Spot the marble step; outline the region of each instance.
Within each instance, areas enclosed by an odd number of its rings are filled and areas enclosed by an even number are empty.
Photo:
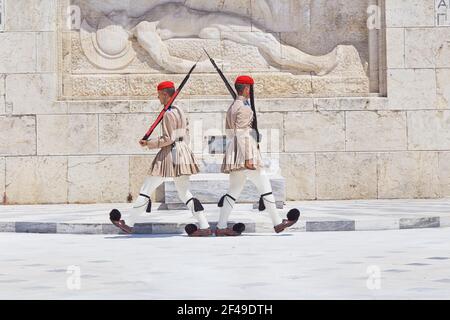
[[[397,216],[386,217],[386,213],[373,214],[366,216],[353,215],[345,217],[319,217],[312,215],[301,218],[297,224],[286,232],[322,232],[365,231],[406,230],[430,228],[450,228],[450,219],[446,213],[434,213],[431,217],[428,211],[425,215],[407,213],[402,216]],[[66,214],[57,214],[46,218],[41,222],[25,220],[29,217],[23,217],[7,220],[0,221],[0,233],[25,233],[58,234],[125,234],[107,220],[103,212],[101,221],[91,222],[92,217],[82,218],[83,222],[77,221],[64,221]],[[183,213],[171,213],[172,219],[165,221],[149,221],[136,224],[134,234],[184,234],[184,229],[187,224],[196,223],[194,218]],[[246,212],[238,211],[233,213],[233,220],[229,222],[227,226],[231,227],[238,222],[244,223],[246,227],[245,233],[273,233],[273,226],[268,218],[258,214],[250,215]],[[213,221],[209,219],[212,230],[216,228],[218,218],[216,214]],[[331,215],[338,215],[333,210],[331,210]]]
[[[227,192],[229,185],[229,175],[218,173],[204,173],[191,176],[190,190],[202,203],[209,204],[216,204],[222,196]],[[156,191],[156,202],[161,202],[160,210],[173,210],[186,209],[186,205],[180,201],[174,182],[171,180],[166,180]],[[273,193],[275,197],[277,208],[282,209],[286,199],[286,186],[285,179],[279,175],[269,175]],[[253,183],[252,184],[248,179],[237,202],[240,203],[253,203],[256,209],[260,195]]]

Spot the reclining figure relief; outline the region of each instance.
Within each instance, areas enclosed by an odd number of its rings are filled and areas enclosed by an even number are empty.
[[[267,27],[261,24],[261,19],[254,21],[247,16],[228,12],[212,12],[189,8],[183,3],[166,3],[161,0],[162,4],[158,4],[140,16],[134,17],[129,10],[112,10],[107,13],[102,12],[99,19],[89,18],[89,12],[83,19],[80,34],[83,49],[90,62],[100,68],[113,70],[124,68],[137,56],[132,44],[133,37],[156,64],[167,73],[186,73],[198,57],[192,57],[192,60],[182,59],[171,54],[165,41],[172,39],[183,39],[228,40],[236,43],[255,47],[270,66],[288,71],[294,74],[309,72],[319,76],[328,74],[336,67],[340,56],[339,51],[348,46],[337,46],[330,53],[320,56],[316,56],[308,54],[295,47],[281,43]],[[196,72],[211,72],[211,65],[206,58],[197,65]],[[217,62],[229,63],[216,58]]]

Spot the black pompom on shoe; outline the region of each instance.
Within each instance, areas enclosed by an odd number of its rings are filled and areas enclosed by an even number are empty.
[[[241,233],[245,231],[245,224],[241,223],[238,223],[233,225],[233,231],[238,232],[236,233]]]
[[[187,226],[186,224],[185,230],[188,235],[190,235],[199,229],[198,228],[195,224],[188,224]]]
[[[288,212],[287,217],[289,221],[297,221],[299,219],[300,215],[300,211],[297,209],[292,209]]]
[[[110,220],[113,221],[120,221],[121,217],[121,214],[119,210],[115,209],[113,209],[110,213]]]

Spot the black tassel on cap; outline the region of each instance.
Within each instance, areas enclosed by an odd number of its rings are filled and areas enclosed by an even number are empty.
[[[254,97],[254,85],[251,85],[250,88],[250,102],[252,110],[254,114],[252,125],[252,128],[256,131],[256,135],[257,139],[256,139],[258,146],[258,148],[259,150],[260,136],[258,128],[257,117],[255,102]]]
[[[195,202],[194,203],[194,212],[196,212],[203,211],[204,209],[204,208],[201,203],[197,198],[193,198],[189,199],[186,203],[186,205],[191,201]]]
[[[264,201],[264,198],[262,197],[272,194],[272,192],[270,192],[262,195],[261,196],[259,202],[259,211],[264,211],[266,208]]]

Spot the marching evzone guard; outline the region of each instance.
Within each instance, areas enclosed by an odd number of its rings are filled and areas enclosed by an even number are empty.
[[[254,107],[254,97],[253,90],[254,80],[248,76],[241,76],[236,79],[235,86],[237,93],[237,98],[229,108],[226,115],[227,146],[222,166],[221,171],[229,174],[230,184],[228,193],[221,198],[218,205],[220,208],[220,215],[215,236],[238,236],[244,231],[245,227],[242,223],[234,225],[233,228],[227,228],[229,215],[246,182],[247,177],[256,186],[261,196],[259,204],[259,210],[262,211],[267,208],[271,219],[273,223],[275,232],[278,233],[293,225],[298,221],[300,214],[299,209],[291,209],[287,215],[287,219],[281,219],[277,212],[276,208],[275,199],[272,193],[270,181],[263,168],[263,163],[258,144],[260,138],[257,125],[256,111]]]
[[[189,189],[189,176],[199,172],[199,166],[192,151],[188,145],[189,135],[188,121],[183,111],[177,106],[171,105],[164,114],[162,121],[162,136],[149,140],[143,139],[139,141],[140,145],[152,149],[161,148],[153,161],[147,177],[141,187],[139,196],[134,203],[129,217],[126,224],[121,218],[121,214],[117,209],[111,210],[110,217],[112,223],[127,233],[132,233],[134,225],[144,212],[151,213],[151,203],[150,195],[159,185],[163,183],[166,177],[173,177],[174,181],[179,197],[188,207],[198,221],[200,228],[193,224],[186,226],[186,230],[190,236],[208,236],[212,234],[210,227],[205,215],[203,206],[198,199],[194,198]],[[157,89],[159,99],[162,104],[167,105],[175,93],[174,83],[167,81],[159,84]]]

